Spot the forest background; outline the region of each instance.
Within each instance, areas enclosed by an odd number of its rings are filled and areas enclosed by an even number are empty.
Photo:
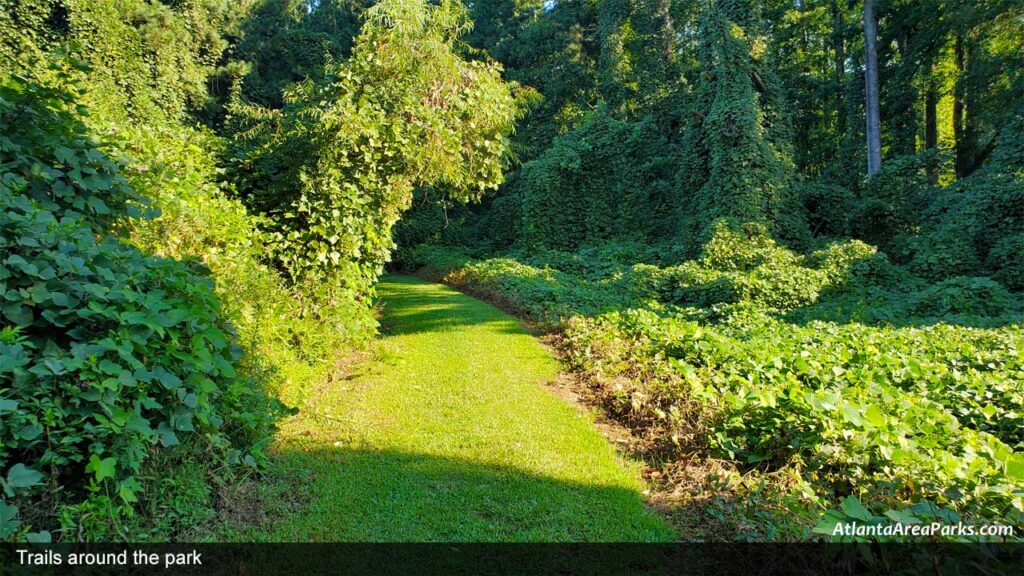
[[[561,333],[566,358],[607,413],[649,440],[647,457],[659,462],[661,480],[708,504],[726,534],[755,539],[807,539],[822,521],[964,519],[1021,525],[1024,508],[1024,336],[1024,16],[1014,0],[497,0],[493,2],[300,0],[2,0],[0,106],[0,383],[0,537],[7,539],[164,539],[210,518],[217,490],[265,467],[274,421],[330,376],[335,357],[375,335],[374,283],[386,267],[416,271],[502,304]]]

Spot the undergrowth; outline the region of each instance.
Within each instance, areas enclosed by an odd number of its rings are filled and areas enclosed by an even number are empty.
[[[564,332],[568,360],[591,384],[608,413],[654,441],[654,458],[663,462],[669,476],[687,468],[694,457],[704,460],[734,498],[732,505],[710,504],[707,512],[726,519],[736,536],[751,538],[807,538],[818,524],[845,518],[854,509],[876,517],[921,522],[935,518],[1019,524],[1024,518],[1024,372],[1021,299],[997,281],[987,277],[957,277],[933,284],[916,276],[873,247],[859,241],[821,242],[802,254],[779,245],[759,226],[723,221],[717,223],[699,258],[673,265],[669,250],[620,243],[592,246],[575,252],[545,251],[469,256],[469,250],[423,245],[408,252],[406,265],[486,297],[497,299]]]

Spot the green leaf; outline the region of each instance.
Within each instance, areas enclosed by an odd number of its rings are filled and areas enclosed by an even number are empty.
[[[1005,473],[1008,478],[1019,482],[1024,480],[1024,455],[1019,455],[1015,454],[1006,461],[1005,469]]]
[[[22,439],[30,441],[39,437],[44,431],[42,427],[34,424],[30,424],[23,427],[18,431],[17,436]]]
[[[53,374],[58,375],[64,372],[64,364],[61,360],[54,358],[46,358],[43,362],[44,364]]]
[[[846,518],[835,511],[831,510],[825,512],[823,519],[812,529],[813,533],[829,535],[833,535],[837,525],[845,522]]]
[[[158,426],[158,431],[161,443],[166,447],[176,446],[180,443],[172,427],[171,427],[165,422],[161,422]]]
[[[117,462],[116,458],[112,457],[101,459],[95,454],[91,454],[89,462],[85,471],[94,473],[96,482],[101,482],[105,479],[114,477],[116,472],[116,466]]]
[[[0,539],[6,539],[20,527],[21,523],[17,519],[19,510],[18,507],[0,500]]]
[[[916,516],[909,510],[889,510],[885,512],[885,516],[896,522],[903,524],[911,524],[920,523],[921,519]]]
[[[122,368],[120,365],[107,359],[105,359],[100,362],[99,366],[99,370],[104,373],[110,375],[117,375],[121,372]]]
[[[172,390],[180,386],[182,382],[176,375],[161,369],[158,374],[158,379],[165,388],[169,390]]]
[[[25,534],[25,538],[26,542],[31,543],[52,543],[52,534],[48,531],[41,531],[39,532],[30,532]]]
[[[880,427],[884,425],[886,421],[885,415],[881,409],[875,404],[870,404],[864,414],[865,419],[871,424],[876,427]]]
[[[30,308],[19,303],[11,303],[3,306],[2,311],[3,316],[16,325],[25,326],[32,324],[34,318]]]
[[[43,474],[27,467],[23,464],[19,463],[11,467],[7,476],[7,484],[12,488],[27,488],[40,484]]]
[[[853,518],[867,522],[872,520],[873,516],[861,503],[857,497],[850,495],[842,503],[841,508],[846,515]]]

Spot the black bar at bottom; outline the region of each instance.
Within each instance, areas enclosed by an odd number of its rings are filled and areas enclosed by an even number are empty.
[[[423,574],[464,575],[554,575],[797,574],[1024,574],[1024,544],[765,544],[725,543],[693,544],[502,544],[448,543],[426,544],[206,544],[0,544],[0,575],[35,575],[64,574],[251,576],[274,575],[416,575]]]

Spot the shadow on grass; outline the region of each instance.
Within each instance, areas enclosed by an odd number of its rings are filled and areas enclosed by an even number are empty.
[[[305,451],[287,446],[276,453],[269,479],[260,488],[227,506],[261,511],[258,516],[268,520],[252,528],[253,513],[241,515],[250,521],[234,528],[241,530],[243,539],[282,541],[441,542],[498,542],[665,541],[673,536],[651,510],[646,509],[638,492],[624,487],[589,485],[535,475],[515,468],[434,455],[382,450],[340,448]],[[229,509],[223,517],[241,516]]]
[[[465,326],[488,324],[496,332],[520,334],[526,333],[517,320],[486,303],[438,285],[426,284],[421,280],[405,276],[386,276],[379,285],[378,292],[384,302],[384,312],[381,325],[381,332],[386,335],[402,335],[443,331]]]

